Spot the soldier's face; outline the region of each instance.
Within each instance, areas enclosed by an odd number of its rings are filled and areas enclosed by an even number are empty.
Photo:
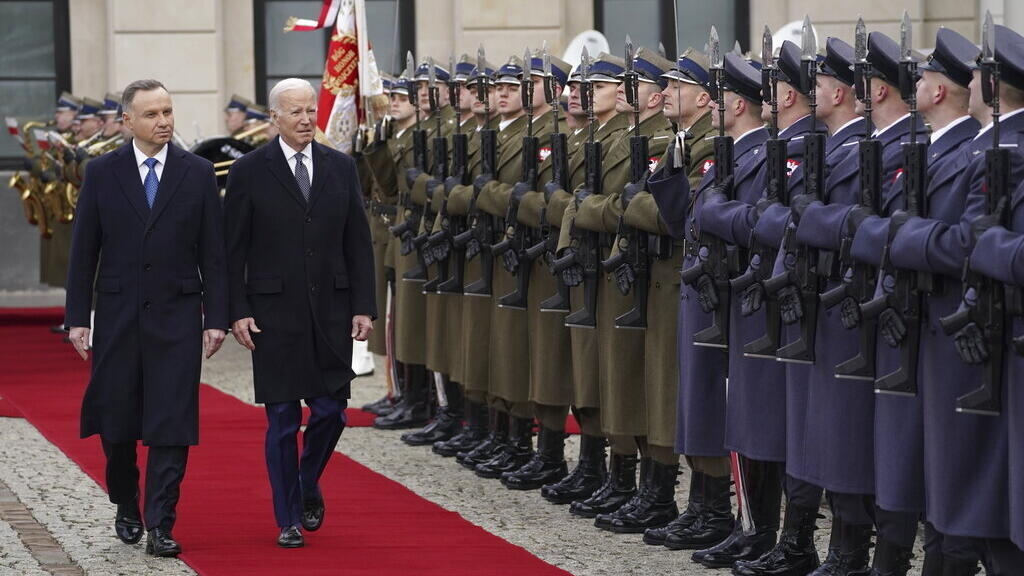
[[[83,139],[92,137],[102,128],[103,122],[100,118],[97,117],[82,119],[78,136]]]
[[[120,131],[120,127],[119,123],[115,121],[114,116],[108,116],[103,126],[103,136],[108,138],[114,136]]]
[[[520,87],[519,83],[513,84],[502,83],[497,85],[497,100],[499,113],[505,116],[510,116],[518,113],[523,110],[522,102],[520,94]]]
[[[592,83],[593,87],[594,112],[595,116],[602,116],[614,112],[616,108],[616,96],[619,84],[614,82],[605,82],[597,81]]]
[[[234,109],[227,109],[224,114],[225,127],[229,133],[233,133],[243,127],[245,120],[245,111]]]
[[[401,122],[409,119],[415,111],[407,95],[395,92],[390,95],[390,114],[396,121]]]
[[[990,113],[988,107],[985,105],[982,92],[982,75],[980,70],[974,70],[972,79],[969,85],[970,93],[968,107],[968,113],[984,125],[991,121]]]
[[[568,110],[569,114],[574,116],[583,114],[583,112],[580,97],[580,82],[572,82],[569,86]]]
[[[174,128],[174,120],[172,100],[168,92],[161,87],[154,90],[137,92],[129,108],[124,111],[123,120],[125,125],[132,133],[136,140],[158,147],[162,146],[172,139]]]
[[[421,81],[416,83],[419,108],[422,114],[429,114],[431,110],[429,99],[428,84],[426,81]]]
[[[916,94],[918,109],[922,114],[927,114],[927,112],[933,108],[933,96],[939,84],[940,79],[935,76],[935,72],[928,70],[922,70],[921,74],[916,86]]]
[[[54,114],[54,118],[56,129],[59,131],[65,131],[70,129],[74,120],[76,113],[72,110],[57,110]]]
[[[532,77],[532,88],[533,92],[532,96],[534,105],[535,107],[546,102],[544,91],[544,79],[542,76],[534,75]],[[554,83],[555,96],[557,101],[559,93],[557,86],[557,83]]]
[[[473,104],[476,99],[475,93],[471,90],[467,88],[465,84],[459,84],[457,93],[458,95],[458,107],[460,112],[472,111]]]
[[[278,109],[271,111],[271,121],[277,127],[281,137],[289,146],[296,150],[301,150],[313,140],[316,128],[317,110],[317,97],[313,90],[299,88],[284,91],[280,95],[278,101]]]

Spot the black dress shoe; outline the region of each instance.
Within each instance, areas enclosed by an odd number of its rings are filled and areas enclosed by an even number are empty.
[[[277,540],[277,546],[284,548],[299,548],[304,546],[304,540],[301,531],[295,526],[291,526],[282,529]]]
[[[325,512],[324,501],[322,497],[321,498],[305,500],[303,504],[302,527],[306,530],[312,532],[317,530],[321,527]]]
[[[176,557],[181,551],[181,546],[174,540],[170,531],[160,528],[154,528],[148,532],[146,548],[146,553],[153,556],[160,557]]]
[[[115,521],[115,531],[119,539],[127,544],[134,544],[139,542],[145,532],[140,513],[137,500],[133,500],[131,503],[118,505]]]
[[[387,413],[391,411],[395,403],[387,394],[385,396],[371,403],[363,405],[360,409],[363,411],[371,413],[379,416]]]

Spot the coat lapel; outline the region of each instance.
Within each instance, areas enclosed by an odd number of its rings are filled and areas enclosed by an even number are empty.
[[[286,159],[280,145],[278,136],[272,141],[266,144],[262,147],[266,152],[266,160],[268,164],[268,168],[273,175],[279,182],[290,194],[305,210],[306,202],[299,189],[294,175],[289,167]]]
[[[159,183],[158,190],[148,222],[150,226],[155,223],[174,195],[189,167],[184,160],[185,152],[172,144],[168,144],[167,160]]]
[[[138,166],[135,161],[133,143],[130,141],[117,150],[120,164],[119,169],[115,171],[116,177],[119,181],[122,192],[143,223],[147,222],[151,211],[146,200],[145,191],[140,178]]]
[[[311,184],[310,199],[307,205],[307,212],[312,210],[313,206],[323,194],[324,187],[326,182],[329,178],[328,169],[327,154],[319,143],[313,141],[313,162],[314,166],[313,173],[313,180]]]

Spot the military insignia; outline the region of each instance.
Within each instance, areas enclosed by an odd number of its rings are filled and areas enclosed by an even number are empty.
[[[800,166],[800,162],[794,159],[787,159],[786,165],[787,171],[787,177],[791,176],[795,169]]]
[[[546,147],[542,147],[538,149],[538,162],[542,162],[548,158],[552,152],[551,147],[547,146]]]
[[[701,175],[706,174],[714,165],[714,159],[707,159],[701,167]]]
[[[658,167],[660,158],[655,156],[653,156],[648,159],[649,171],[652,173],[654,173]]]

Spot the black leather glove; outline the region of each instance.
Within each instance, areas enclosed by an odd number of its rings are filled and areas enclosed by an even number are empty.
[[[802,319],[804,315],[801,298],[796,286],[789,285],[779,290],[778,295],[781,317],[784,324],[791,325]]]
[[[971,322],[954,335],[954,340],[957,351],[963,361],[968,364],[975,365],[983,363],[988,359],[989,355],[988,343],[982,330],[976,323]]]
[[[411,189],[415,181],[422,172],[422,171],[415,167],[412,167],[405,170],[405,176],[407,187]]]
[[[509,273],[515,275],[519,269],[519,260],[517,252],[515,249],[509,249],[502,253],[502,267]]]
[[[475,192],[478,192],[489,182],[493,180],[492,174],[479,174],[474,180],[473,184]]]
[[[531,192],[531,187],[526,182],[517,182],[513,187],[510,197],[510,202],[517,204],[519,204],[526,193]]]
[[[416,249],[413,242],[414,238],[414,233],[410,230],[405,230],[399,237],[401,244],[400,252],[403,256],[411,253]]]
[[[544,186],[544,195],[545,203],[549,202],[552,195],[558,190],[563,189],[560,183],[553,180],[547,182]]]
[[[755,205],[755,209],[756,219],[759,220],[762,215],[766,212],[768,208],[772,206],[775,202],[770,200],[767,198],[760,198]]]
[[[561,275],[562,281],[566,286],[571,287],[579,286],[583,281],[583,272],[582,267],[578,264],[574,263],[561,271]]]
[[[630,291],[632,286],[635,281],[635,273],[633,269],[629,264],[624,262],[617,267],[614,272],[616,286],[622,295],[627,295]]]
[[[719,304],[719,300],[713,279],[707,274],[703,274],[695,281],[695,287],[702,310],[707,314],[715,310]]]
[[[891,308],[887,308],[879,315],[879,325],[880,333],[884,342],[889,346],[893,348],[898,348],[906,337],[907,329],[905,322],[901,314]]]
[[[592,195],[592,191],[587,188],[582,188],[574,192],[574,196],[577,203],[581,203],[588,197]]]
[[[467,241],[465,248],[465,257],[467,261],[470,260],[480,253],[481,245],[478,238],[474,236]]]
[[[992,213],[979,216],[972,221],[970,225],[973,243],[977,243],[979,238],[988,230],[999,225],[1002,220],[1002,214],[1006,208],[1006,197],[999,199],[995,210]]]
[[[644,188],[643,184],[639,183],[630,182],[623,188],[623,192],[621,196],[621,201],[624,209],[640,191]]]
[[[428,267],[432,265],[436,262],[433,251],[428,247],[424,246],[421,251],[422,256],[423,260],[423,264]]]
[[[856,205],[849,211],[846,221],[846,234],[851,237],[854,236],[862,223],[866,219],[875,213],[870,208],[860,205]]]
[[[798,194],[792,198],[790,203],[791,211],[794,217],[794,221],[798,222],[800,217],[801,217],[808,206],[818,200],[815,196],[807,194]]]
[[[386,282],[395,283],[395,269],[387,265],[384,269],[384,276]]]
[[[732,175],[730,175],[720,184],[716,184],[710,187],[705,194],[705,203],[719,203],[727,201],[734,180]]]
[[[851,330],[857,328],[861,322],[861,312],[859,303],[852,296],[847,296],[840,302],[840,318],[843,325],[846,329]]]
[[[426,184],[426,188],[425,192],[428,199],[432,199],[436,188],[443,183],[438,178],[431,177]]]
[[[749,286],[742,292],[740,297],[741,309],[741,316],[748,317],[752,315],[757,311],[761,309],[765,294],[763,286],[760,283],[756,282]]]
[[[88,153],[84,148],[75,147],[74,158],[76,162],[80,164],[90,157]]]
[[[461,185],[462,181],[461,177],[457,176],[449,176],[444,180],[445,192],[448,196],[456,186]]]
[[[911,217],[909,213],[903,210],[898,210],[892,214],[890,218],[888,238],[890,242],[895,238],[898,232]]]
[[[450,255],[450,243],[446,240],[438,241],[429,247],[435,261],[440,262],[447,261]]]

